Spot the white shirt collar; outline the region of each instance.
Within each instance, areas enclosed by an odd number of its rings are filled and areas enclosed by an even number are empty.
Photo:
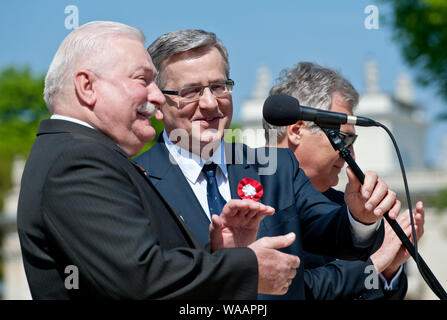
[[[95,129],[94,127],[87,123],[81,120],[74,118],[66,116],[55,114],[54,113],[51,117],[51,119],[65,120],[68,121],[77,123],[81,125],[86,126],[90,128]]]
[[[193,183],[196,183],[199,177],[203,167],[206,162],[212,162],[216,163],[221,170],[225,178],[227,178],[227,168],[224,160],[225,158],[225,151],[223,139],[218,147],[209,160],[205,160],[197,155],[190,152],[176,145],[169,139],[165,130],[163,132],[163,136],[165,144],[169,152],[179,166],[186,178]]]

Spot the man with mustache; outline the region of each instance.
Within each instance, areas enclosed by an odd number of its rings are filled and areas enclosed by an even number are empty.
[[[294,242],[295,234],[256,240],[257,229],[263,216],[274,214],[273,208],[246,200],[228,202],[214,219],[209,235],[212,240],[210,249],[205,249],[191,232],[177,212],[173,211],[148,179],[143,169],[131,160],[156,134],[149,121],[154,106],[165,104],[165,98],[154,81],[157,72],[144,46],[145,39],[140,30],[120,23],[99,21],[86,24],[72,32],[65,38],[55,55],[45,79],[45,101],[52,114],[51,119],[42,121],[23,174],[18,209],[18,229],[26,274],[33,299],[255,299],[258,293],[285,294],[299,266],[299,258],[276,250]]]

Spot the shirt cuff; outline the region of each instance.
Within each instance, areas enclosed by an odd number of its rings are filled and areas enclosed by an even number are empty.
[[[356,247],[369,247],[372,243],[374,233],[379,229],[382,220],[379,220],[371,224],[365,224],[358,221],[353,218],[348,208],[347,207],[349,221],[350,221],[351,230],[353,238],[353,242]]]
[[[390,291],[391,290],[398,290],[398,281],[403,268],[402,264],[400,267],[393,278],[392,278],[390,282],[388,283],[387,279],[381,274],[379,274],[379,276],[382,281],[384,286],[384,290]]]

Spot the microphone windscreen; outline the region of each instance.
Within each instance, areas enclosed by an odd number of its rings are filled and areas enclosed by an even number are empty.
[[[300,112],[300,105],[298,100],[288,95],[282,94],[276,94],[268,97],[264,103],[263,110],[263,117],[269,124],[279,126],[284,126],[294,124],[298,119]]]

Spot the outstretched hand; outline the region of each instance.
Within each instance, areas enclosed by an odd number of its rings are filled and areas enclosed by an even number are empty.
[[[274,214],[275,209],[271,207],[255,201],[247,199],[239,200],[232,198],[224,207],[220,215],[213,215],[211,220],[210,231],[210,242],[212,251],[214,251],[222,248],[241,247],[246,247],[256,240],[259,225],[264,216]]]

